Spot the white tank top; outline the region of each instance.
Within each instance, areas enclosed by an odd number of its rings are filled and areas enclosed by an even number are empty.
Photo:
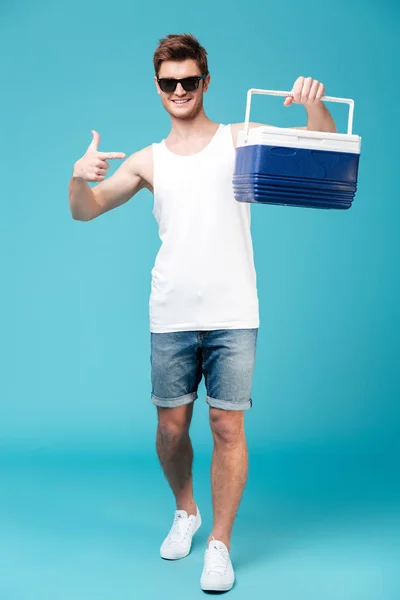
[[[235,162],[235,153],[230,126],[220,125],[211,142],[200,152],[191,156],[180,156],[170,151],[163,140],[152,145],[154,162],[154,206],[153,213],[159,226],[159,234],[162,244],[153,267],[150,301],[150,330],[155,333],[203,330],[257,328],[259,324],[258,302],[252,242],[250,230],[250,205],[234,200],[232,180]]]

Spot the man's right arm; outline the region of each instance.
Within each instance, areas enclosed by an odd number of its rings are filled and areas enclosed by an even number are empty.
[[[124,158],[124,153],[98,152],[97,149],[100,136],[95,131],[93,140],[84,156],[75,163],[72,177],[69,184],[69,198],[71,215],[75,220],[88,221],[126,202],[141,189],[148,185],[141,175],[144,161],[149,160],[149,147],[132,155],[122,163],[112,176],[107,179],[105,177],[109,164],[106,159]],[[88,181],[98,181],[98,185],[92,188],[88,185]]]

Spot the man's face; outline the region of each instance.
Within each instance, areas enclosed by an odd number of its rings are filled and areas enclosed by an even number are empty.
[[[186,92],[180,83],[177,84],[175,91],[168,93],[164,92],[160,89],[156,76],[155,79],[158,93],[160,94],[163,105],[170,115],[176,118],[188,120],[194,118],[202,108],[203,104],[203,93],[207,90],[210,78],[208,74],[206,79],[199,82],[198,90]],[[202,75],[196,62],[192,59],[188,59],[183,61],[163,61],[157,78],[167,78],[182,79],[187,77],[200,76]]]

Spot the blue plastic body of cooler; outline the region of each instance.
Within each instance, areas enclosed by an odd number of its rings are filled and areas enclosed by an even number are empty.
[[[356,192],[359,160],[359,154],[324,150],[275,146],[261,144],[238,147],[236,153],[235,173],[233,181],[235,200],[246,202],[258,202],[299,206],[305,206],[327,208],[349,208]]]
[[[240,202],[270,204],[287,206],[311,208],[332,209],[349,209],[352,205],[352,201],[333,200],[335,201],[329,200],[329,201],[321,199],[316,200],[311,198],[302,198],[298,196],[293,196],[287,197],[275,195],[271,193],[267,195],[258,192],[257,190],[251,189],[252,190],[242,191],[236,194],[235,191],[235,198]]]

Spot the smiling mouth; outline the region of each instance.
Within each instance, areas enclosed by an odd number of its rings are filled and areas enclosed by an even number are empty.
[[[171,101],[177,105],[183,105],[188,103],[189,101],[190,103],[191,98],[187,99],[177,100],[173,100]]]

